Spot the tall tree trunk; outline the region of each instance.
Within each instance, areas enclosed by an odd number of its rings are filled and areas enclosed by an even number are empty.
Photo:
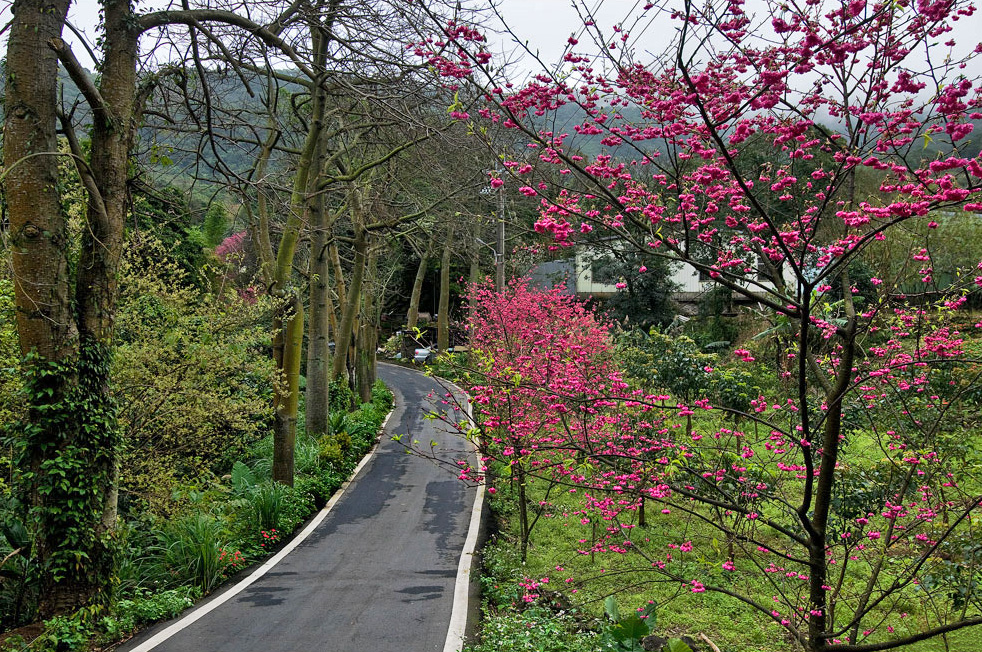
[[[453,234],[451,230],[445,243],[441,260],[440,281],[440,291],[438,313],[438,328],[437,347],[441,354],[447,352],[449,345],[449,307],[450,285],[450,269],[453,241]]]
[[[329,279],[328,244],[330,240],[331,217],[326,209],[324,193],[317,192],[313,184],[308,190],[313,194],[308,204],[311,239],[311,249],[308,266],[309,288],[309,325],[307,353],[305,408],[305,427],[308,435],[318,437],[327,434],[329,427],[330,407],[329,403],[330,325],[333,309]],[[322,169],[325,147],[323,137],[318,144],[317,153],[318,169]],[[318,178],[312,177],[311,181],[316,182]]]
[[[355,234],[354,243],[354,264],[351,283],[346,292],[346,301],[336,338],[335,354],[333,362],[332,379],[336,379],[341,377],[346,368],[346,352],[352,337],[354,326],[361,302],[361,288],[365,272],[367,253],[367,235],[364,229],[364,219],[362,203],[359,189],[352,187],[350,203]]]
[[[39,613],[42,619],[92,603],[112,579],[113,560],[106,534],[115,526],[118,435],[115,409],[109,391],[110,351],[125,219],[128,165],[138,111],[135,77],[138,34],[129,2],[108,3],[103,7],[106,45],[100,87],[95,86],[60,38],[69,2],[16,1],[8,44],[4,154],[19,338],[23,354],[32,354],[27,363],[30,423],[18,439],[17,464],[22,473],[19,489],[37,527],[34,552],[41,569]],[[67,138],[89,198],[72,303],[65,218],[60,205],[55,139],[57,64],[59,57],[92,108],[92,149],[88,165],[82,163],[84,154],[70,129]]]
[[[372,388],[376,379],[376,350],[378,339],[376,326],[371,320],[363,319],[359,329],[357,354],[356,377],[359,398],[362,403],[370,402],[372,397]]]
[[[131,3],[120,1],[103,3],[106,49],[103,64],[100,91],[104,105],[93,109],[90,168],[98,192],[90,195],[87,210],[87,227],[84,232],[78,267],[76,298],[79,314],[80,344],[85,358],[87,348],[100,351],[98,355],[107,359],[84,370],[87,381],[105,406],[103,424],[106,429],[105,440],[100,444],[104,452],[94,464],[92,471],[107,476],[103,520],[104,527],[113,528],[116,521],[118,465],[117,452],[119,441],[115,412],[110,396],[109,357],[118,291],[118,276],[123,247],[128,200],[129,156],[132,150],[138,121],[142,112],[137,105],[136,73],[138,57],[138,33],[135,29]],[[82,66],[69,65],[70,74]]]
[[[292,487],[294,476],[296,429],[298,417],[299,397],[299,375],[301,363],[304,324],[303,305],[298,293],[294,293],[288,309],[289,313],[284,320],[285,328],[283,335],[283,364],[281,382],[283,386],[279,388],[281,399],[277,405],[274,416],[274,450],[272,474],[275,481]]]
[[[75,443],[79,436],[70,404],[77,380],[78,332],[71,305],[66,222],[60,203],[56,135],[56,88],[58,69],[57,57],[46,43],[59,36],[70,4],[66,1],[17,0],[14,4],[7,49],[4,148],[5,185],[10,225],[10,247],[14,281],[17,326],[21,353],[27,357],[28,418],[18,449],[19,488],[24,505],[34,512],[38,528],[34,551],[41,568],[42,613],[45,618],[71,605],[64,605],[66,594],[76,590],[89,595],[84,574],[62,557],[74,548],[87,548],[86,554],[97,548],[97,541],[75,542],[65,551],[59,537],[66,525],[54,512],[68,496],[50,495],[44,466],[53,460],[50,452]],[[89,496],[80,516],[82,528],[95,530],[95,513]],[[70,574],[56,582],[50,565]]]
[[[59,61],[47,42],[59,37],[69,4],[68,0],[15,0],[9,34],[6,65],[4,156],[6,199],[9,207],[11,258],[13,267],[17,325],[22,355],[33,353],[39,362],[71,361],[75,358],[77,334],[71,307],[67,249],[67,223],[61,207],[59,194],[56,125],[56,90]]]
[[[407,313],[407,330],[411,331],[418,325],[419,308],[422,289],[432,248],[431,243],[421,255],[411,292],[409,307]]]
[[[324,207],[323,194],[318,194],[311,209],[311,252],[309,266],[310,277],[309,300],[309,327],[307,353],[305,405],[305,422],[307,435],[318,437],[328,432],[329,416],[329,368],[330,360],[329,337],[330,315],[333,311],[329,285],[328,238],[329,220]]]
[[[402,342],[402,352],[404,360],[411,360],[415,346],[414,331],[418,323],[420,299],[423,285],[432,248],[432,240],[420,255],[420,261],[415,276],[411,292],[405,331]]]
[[[341,312],[341,320],[343,321],[344,310],[347,305],[347,290],[345,281],[344,270],[341,262],[339,250],[336,241],[332,240],[328,253],[335,283],[335,290],[337,298],[337,304]],[[348,347],[340,343],[340,335],[341,324],[335,316],[336,321],[333,330],[335,345],[333,354],[335,359],[339,356],[343,358],[339,364],[343,369],[346,365],[346,359]]]
[[[358,394],[362,403],[371,402],[371,390],[376,378],[376,351],[378,339],[377,332],[377,317],[379,310],[375,302],[379,294],[378,254],[377,247],[370,250],[366,266],[366,277],[359,328],[357,339],[355,374]]]
[[[339,250],[335,241],[332,242],[329,248],[329,253],[332,270],[334,274],[336,290],[339,305],[346,305],[347,301],[347,290],[345,282],[344,271],[341,262]]]
[[[280,378],[274,402],[275,410],[273,480],[292,487],[294,479],[294,448],[298,415],[300,360],[304,327],[304,314],[302,304],[296,291],[292,287],[293,264],[304,216],[308,209],[308,191],[318,168],[325,95],[321,84],[315,82],[311,106],[311,119],[297,166],[288,215],[283,230],[275,261],[273,294],[281,299],[278,313],[274,319],[273,355]],[[324,71],[330,30],[329,23],[326,29],[313,29],[314,57],[314,70]],[[328,20],[333,20],[333,12]]]

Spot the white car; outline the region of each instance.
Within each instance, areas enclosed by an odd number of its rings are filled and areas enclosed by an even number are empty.
[[[423,348],[415,348],[413,359],[416,364],[424,364],[432,362],[436,356],[435,351],[430,347]]]

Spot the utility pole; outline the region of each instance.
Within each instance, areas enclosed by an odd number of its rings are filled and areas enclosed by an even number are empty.
[[[497,247],[495,259],[496,267],[496,287],[499,293],[505,291],[505,199],[504,186],[499,187],[499,205],[497,231]]]

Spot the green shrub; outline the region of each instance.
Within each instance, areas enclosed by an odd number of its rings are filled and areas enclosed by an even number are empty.
[[[287,488],[287,493],[282,504],[275,529],[288,534],[294,532],[315,510],[315,501],[311,494],[299,491],[295,488]]]
[[[765,390],[761,386],[761,380],[768,377],[767,371],[758,365],[753,368],[738,368],[734,367],[718,368],[709,376],[710,381],[709,394],[714,405],[741,412],[749,413],[752,407],[750,402],[757,399]]]
[[[296,440],[295,453],[295,471],[297,475],[317,473],[321,465],[320,452],[321,445],[320,441],[307,435],[299,435]]]
[[[492,614],[484,620],[481,644],[465,649],[471,652],[594,652],[599,649],[596,634],[576,632],[576,625],[569,616],[556,614],[544,609],[532,608],[520,613],[500,613]]]
[[[299,495],[308,495],[316,509],[322,509],[327,503],[330,498],[340,487],[345,479],[333,469],[325,469],[316,474],[298,477],[295,484],[295,490]]]
[[[332,414],[330,425],[333,444],[328,444],[329,450],[323,452],[327,455],[322,455],[322,459],[326,457],[330,458],[335,444],[340,450],[342,457],[357,459],[366,453],[373,445],[382,420],[373,404],[363,404],[358,411],[347,414]]]
[[[176,586],[189,583],[207,593],[222,580],[229,565],[229,556],[224,547],[228,537],[225,525],[216,517],[203,513],[193,513],[168,523],[157,535],[158,540],[156,549],[162,575],[161,579],[165,585]]]
[[[145,237],[128,244],[122,261],[119,303],[116,324],[117,339],[111,372],[114,396],[119,406],[119,422],[124,435],[121,471],[121,512],[136,514],[148,511],[167,518],[173,514],[172,495],[175,489],[213,475],[221,475],[257,441],[271,420],[273,364],[265,353],[269,335],[261,323],[268,311],[263,301],[252,304],[234,298],[220,301],[194,284],[169,251],[157,241]]]
[[[337,437],[333,435],[325,435],[320,439],[319,452],[319,458],[322,465],[339,465],[345,456]],[[350,443],[350,436],[348,440]]]
[[[390,389],[379,379],[373,385],[371,393],[372,397],[372,404],[376,410],[381,412],[383,415],[387,414],[394,404],[394,396]]]
[[[143,591],[159,589],[162,575],[158,570],[159,558],[155,554],[157,537],[153,534],[152,522],[148,517],[141,520],[129,520],[122,523],[117,527],[116,534],[118,561],[116,569],[116,582],[113,588],[114,599],[129,598]]]
[[[266,479],[260,480],[255,472],[242,462],[236,462],[232,470],[231,478],[233,493],[237,498],[232,502],[241,515],[242,533],[243,538],[248,540],[260,531],[274,529],[288,534],[313,511],[314,499],[309,495],[282,484]]]
[[[696,342],[689,337],[668,335],[653,329],[648,334],[638,330],[623,332],[618,339],[617,357],[620,364],[633,382],[646,389],[664,389],[680,400],[687,401],[703,396],[711,381],[711,374],[705,369],[715,365],[716,356],[701,352]]]
[[[252,488],[249,497],[249,522],[253,531],[275,529],[279,529],[279,521],[290,492],[290,488],[282,484],[270,481],[265,481]]]
[[[152,595],[119,601],[112,610],[112,614],[103,618],[98,626],[103,633],[103,639],[108,642],[118,640],[140,626],[176,617],[183,611],[193,605],[194,601],[201,595],[197,587],[183,587],[175,589],[166,590]]]
[[[331,414],[338,413],[345,414],[354,406],[354,393],[346,378],[341,377],[331,382],[329,388],[329,409]]]
[[[24,511],[19,501],[11,496],[3,496],[0,500],[0,559],[5,560],[0,567],[0,613],[2,617],[1,623],[5,629],[20,626],[30,619],[34,611],[38,597],[38,573],[36,562],[31,554],[32,537],[22,518]]]
[[[70,616],[57,616],[45,622],[45,632],[30,645],[30,650],[38,652],[71,652],[89,650],[89,642],[93,635],[93,628],[86,614],[78,613]]]

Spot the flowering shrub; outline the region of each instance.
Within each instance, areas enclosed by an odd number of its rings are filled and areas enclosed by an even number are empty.
[[[615,369],[608,330],[592,313],[559,290],[541,291],[530,288],[526,279],[514,280],[504,292],[498,293],[488,284],[471,288],[476,307],[469,320],[472,331],[471,356],[476,368],[470,393],[486,434],[481,443],[486,462],[494,457],[503,463],[503,472],[512,478],[517,491],[523,556],[540,511],[529,515],[525,489],[532,478],[549,478],[554,482],[563,482],[578,452],[584,450],[593,434],[603,432],[614,418],[605,408],[615,405],[607,399],[608,392],[621,392],[626,386]],[[460,476],[467,478],[475,471],[465,465]]]
[[[221,547],[219,554],[218,561],[222,568],[221,573],[223,578],[233,575],[245,565],[245,559],[239,550],[231,551]]]
[[[269,530],[260,530],[260,542],[259,544],[262,549],[267,551],[272,549],[279,543],[280,535],[276,529]]]

